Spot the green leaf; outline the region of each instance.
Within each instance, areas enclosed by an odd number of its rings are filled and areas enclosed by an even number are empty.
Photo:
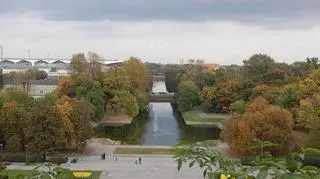
[[[207,170],[206,168],[203,172],[203,177],[205,178],[207,174]]]
[[[266,179],[266,178],[268,174],[268,168],[261,168],[259,171],[258,175],[257,175],[256,179]]]
[[[196,161],[195,160],[191,162],[190,161],[189,168],[193,167]]]
[[[177,160],[178,166],[178,170],[179,172],[182,166],[182,160],[180,159]]]

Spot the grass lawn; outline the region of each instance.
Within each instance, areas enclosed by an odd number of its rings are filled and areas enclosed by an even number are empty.
[[[119,147],[115,149],[115,154],[147,154],[164,155],[170,155],[172,154],[174,149],[160,148],[123,148]]]
[[[13,179],[20,175],[30,176],[32,174],[32,170],[5,170],[5,171],[0,173],[0,174],[7,173],[9,177],[9,179]],[[93,176],[92,174],[92,179],[99,179],[101,174],[101,172],[99,171],[89,171],[92,172]]]
[[[197,122],[216,122],[221,123],[228,117],[225,115],[209,113],[204,113],[196,111],[186,111],[188,112],[184,112],[182,115],[184,119],[184,120],[188,121]]]

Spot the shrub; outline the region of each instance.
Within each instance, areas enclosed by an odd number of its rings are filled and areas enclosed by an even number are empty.
[[[44,162],[43,158],[42,157],[42,156],[35,154],[27,154],[27,155],[24,153],[6,153],[2,155],[2,159],[3,161],[14,162],[26,162],[26,158],[27,156],[27,161],[31,163],[42,162]]]
[[[54,157],[52,157],[47,160],[49,162],[54,163],[58,165],[65,163],[67,163],[68,159],[64,157],[56,156]]]

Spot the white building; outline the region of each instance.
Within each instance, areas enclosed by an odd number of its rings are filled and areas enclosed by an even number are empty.
[[[3,73],[9,73],[13,71],[24,71],[31,68],[36,68],[40,70],[44,70],[48,75],[50,77],[57,77],[68,76],[68,71],[69,65],[71,61],[70,59],[40,59],[14,58],[4,58],[0,63],[0,68],[4,69],[3,70]],[[121,65],[124,61],[114,60],[102,60],[99,62],[101,65],[102,69],[106,69],[110,67],[111,66],[117,65]]]

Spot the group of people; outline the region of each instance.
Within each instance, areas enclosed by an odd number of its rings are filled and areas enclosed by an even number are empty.
[[[136,166],[137,164],[141,164],[142,162],[141,157],[139,157],[137,161],[136,159],[135,161]],[[104,160],[105,160],[106,156],[106,154],[104,153],[102,154],[101,155],[101,159]],[[116,162],[118,159],[116,156],[115,158]]]
[[[137,165],[139,160],[139,164],[142,164],[141,163],[141,157],[139,157],[138,161],[136,160],[135,163],[135,165],[136,163]]]

